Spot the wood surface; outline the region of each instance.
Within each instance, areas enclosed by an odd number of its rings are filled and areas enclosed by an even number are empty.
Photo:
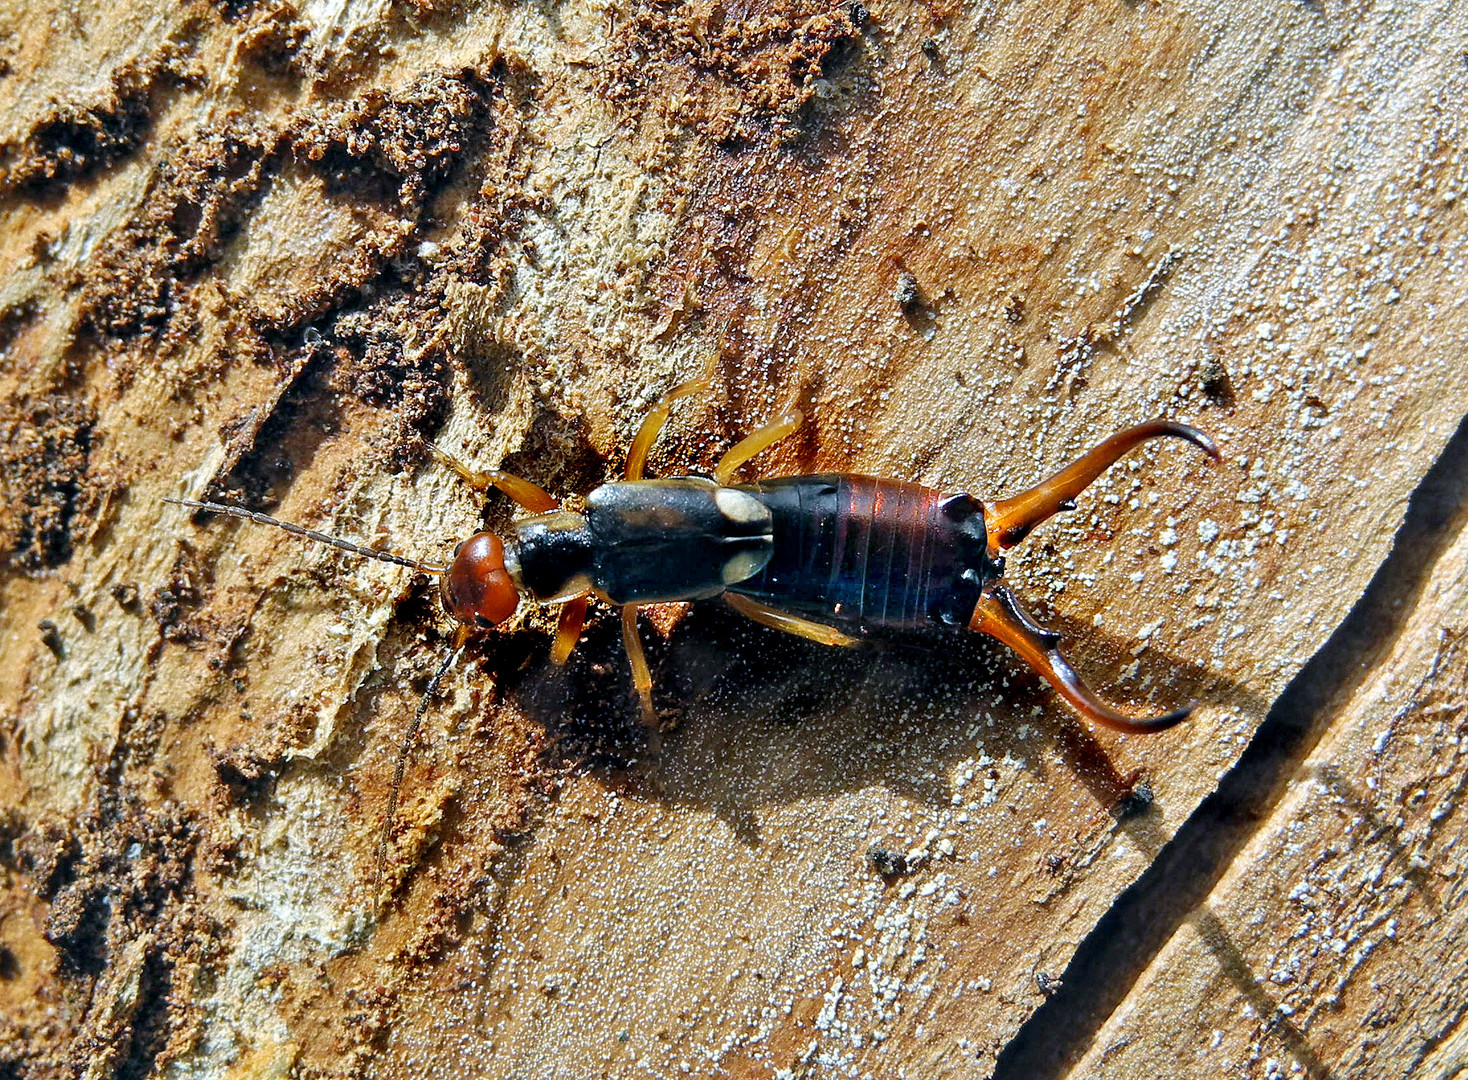
[[[0,0],[0,1076],[1324,1076],[1457,1074],[1468,985],[1455,955],[1465,627],[1461,515],[1406,511],[1468,412],[1464,111],[1468,14],[1452,3],[609,3],[138,3],[110,8]],[[598,610],[570,665],[548,661],[555,612],[529,611],[474,648],[451,673],[415,748],[381,888],[373,870],[398,745],[450,634],[425,578],[163,502],[211,496],[428,560],[511,507],[477,497],[425,456],[423,439],[572,496],[618,474],[635,427],[659,393],[709,368],[715,390],[679,409],[651,462],[655,474],[709,468],[724,447],[796,400],[810,422],[758,464],[761,471],[862,470],[988,497],[1016,491],[1127,423],[1164,415],[1205,427],[1225,450],[1221,465],[1178,443],[1140,452],[1014,553],[1009,576],[1103,693],[1137,710],[1201,702],[1189,724],[1150,739],[1090,731],[997,645],[948,639],[829,651],[744,624],[715,604],[660,611],[645,624],[663,730],[641,725],[612,612]],[[1432,473],[1442,507],[1465,482],[1461,466]],[[1225,828],[1214,797],[1250,795]],[[1114,931],[1157,903],[1150,933]]]
[[[1074,1075],[1100,1078],[1221,1072],[1225,1075],[1456,1076],[1468,1065],[1461,980],[1464,876],[1463,755],[1468,744],[1468,505],[1449,516],[1444,547],[1431,558],[1414,604],[1378,659],[1331,703],[1327,733],[1290,779],[1285,795],[1205,900],[1197,904],[1096,1038]]]

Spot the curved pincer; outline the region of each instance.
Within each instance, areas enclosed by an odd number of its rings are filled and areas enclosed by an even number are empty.
[[[1051,477],[1030,489],[1011,497],[986,503],[984,509],[990,557],[1018,543],[1034,528],[1059,511],[1073,509],[1074,499],[1116,461],[1144,442],[1161,437],[1174,437],[1193,443],[1216,460],[1221,456],[1211,437],[1192,427],[1175,421],[1153,420],[1115,434]]]
[[[993,584],[982,596],[975,607],[967,629],[992,636],[1011,648],[1033,669],[1044,677],[1081,716],[1095,723],[1123,732],[1141,734],[1162,731],[1184,721],[1194,709],[1191,705],[1154,717],[1136,718],[1117,711],[1100,700],[1084,682],[1059,649],[1059,635],[1040,626],[1020,605],[1008,588],[1001,584]]]

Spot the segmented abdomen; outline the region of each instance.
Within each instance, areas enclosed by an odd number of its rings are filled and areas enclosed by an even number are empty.
[[[870,627],[919,628],[940,620],[945,606],[977,587],[962,580],[965,570],[978,568],[971,522],[965,531],[966,514],[946,513],[940,492],[914,484],[851,474],[830,474],[782,478],[743,487],[771,509],[774,521],[774,545],[770,561],[760,573],[728,589],[785,611],[824,622],[848,622]]]

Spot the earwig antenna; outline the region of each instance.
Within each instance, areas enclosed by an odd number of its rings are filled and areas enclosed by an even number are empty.
[[[446,571],[445,567],[432,564],[387,552],[366,548],[342,539],[309,529],[256,512],[232,505],[183,499],[165,498],[165,502],[205,511],[222,514],[244,520],[277,527],[289,533],[343,550],[361,556],[415,569],[433,576],[442,576]]]
[[[395,821],[403,779],[412,745],[432,699],[462,650],[469,637],[465,627],[456,631],[452,647],[430,680],[418,704],[413,718],[401,744],[396,758],[389,798],[376,851],[373,890],[374,901],[379,894],[387,850]]]

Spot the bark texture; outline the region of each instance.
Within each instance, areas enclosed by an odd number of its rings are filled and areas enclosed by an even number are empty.
[[[1468,414],[1465,9],[1448,3],[666,3],[161,2],[85,10],[59,0],[0,0],[0,1071],[0,1076],[1348,1076],[1461,1070],[1468,986],[1459,967],[1464,696],[1464,414]],[[1010,575],[1098,687],[1139,710],[1202,702],[1189,724],[1148,740],[1088,731],[1003,650],[975,641],[832,652],[747,625],[717,606],[659,612],[646,631],[665,731],[642,728],[612,614],[598,611],[569,666],[548,661],[554,612],[527,611],[465,656],[426,715],[379,892],[372,871],[398,745],[449,637],[427,580],[253,526],[192,517],[165,497],[215,497],[428,560],[511,507],[478,499],[425,455],[423,439],[569,495],[617,475],[635,426],[661,391],[709,367],[715,391],[680,408],[653,458],[654,472],[707,469],[728,443],[798,400],[810,421],[761,471],[867,471],[988,497],[1015,491],[1125,424],[1165,414],[1210,430],[1224,463],[1171,443],[1137,455],[1016,552]]]

